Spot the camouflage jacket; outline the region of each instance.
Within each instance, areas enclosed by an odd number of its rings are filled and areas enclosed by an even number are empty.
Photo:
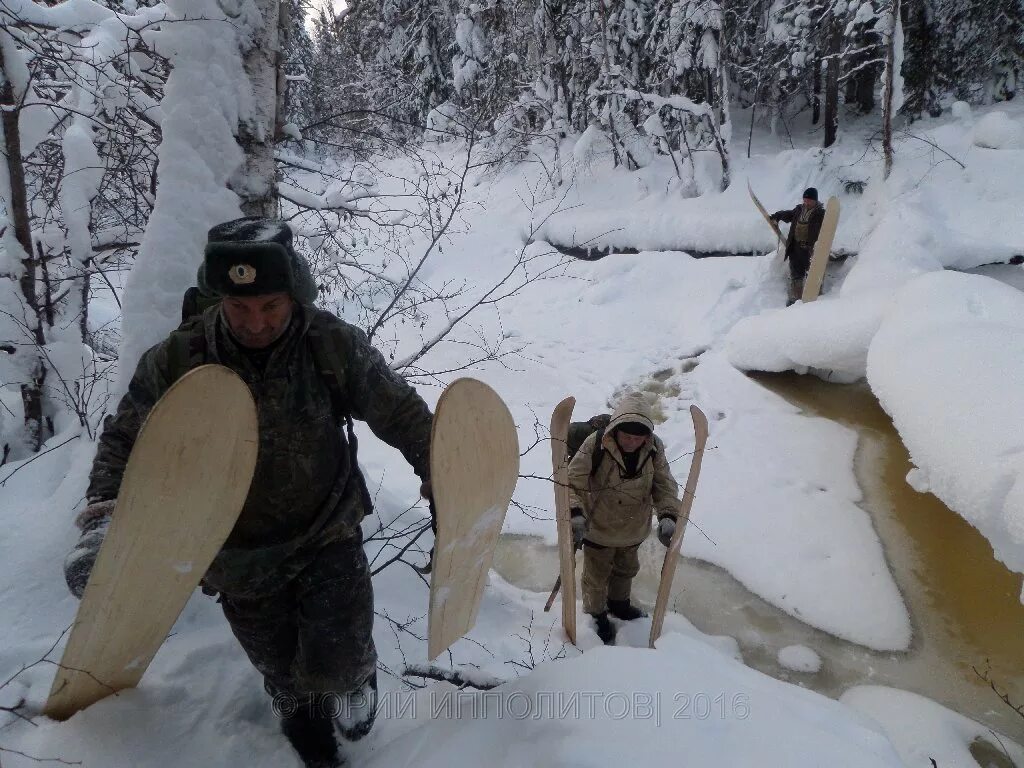
[[[346,415],[365,421],[377,437],[401,451],[421,479],[428,479],[431,412],[413,388],[389,368],[382,355],[370,345],[364,333],[326,312],[297,307],[290,327],[270,352],[263,367],[253,363],[253,354],[240,348],[228,333],[218,305],[178,329],[143,355],[117,411],[106,419],[91,473],[88,497],[91,501],[116,498],[131,449],[147,414],[172,383],[189,370],[205,363],[220,363],[237,373],[248,385],[257,403],[260,445],[254,478],[239,519],[204,580],[208,587],[231,594],[258,594],[275,588],[326,543],[357,535],[360,521],[366,512],[358,466],[353,468],[342,424]],[[310,338],[318,333],[335,353],[332,369],[343,403],[332,405],[332,389],[317,366]],[[185,358],[180,349],[192,350]]]

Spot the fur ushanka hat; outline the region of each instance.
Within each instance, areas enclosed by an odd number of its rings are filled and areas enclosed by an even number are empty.
[[[200,291],[206,295],[244,297],[286,292],[302,305],[312,305],[317,295],[317,288],[305,259],[292,246],[292,231],[284,221],[261,217],[249,216],[218,224],[209,230],[203,263],[199,269],[198,280]]]

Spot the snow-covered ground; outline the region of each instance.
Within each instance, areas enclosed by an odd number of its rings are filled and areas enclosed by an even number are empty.
[[[464,229],[420,273],[424,281],[467,280],[470,291],[485,292],[527,247],[533,269],[553,269],[507,302],[474,315],[473,332],[525,347],[520,354],[471,372],[499,390],[514,414],[524,449],[542,437],[553,405],[575,394],[579,418],[602,412],[626,388],[647,392],[661,417],[658,430],[682,479],[693,442],[687,406],[696,402],[710,418],[711,437],[683,554],[721,566],[754,593],[810,625],[873,649],[901,651],[911,643],[911,624],[853,475],[854,432],[827,420],[810,418],[741,375],[736,366],[774,370],[811,367],[870,377],[896,421],[934,490],[950,482],[943,463],[956,457],[938,447],[928,403],[918,402],[900,369],[923,365],[907,354],[908,337],[879,331],[897,289],[917,273],[1000,260],[1024,242],[1024,220],[1009,178],[1024,152],[975,147],[978,128],[988,144],[1008,134],[1004,127],[960,122],[924,127],[969,161],[966,172],[924,143],[905,139],[892,181],[878,183],[871,162],[848,168],[863,151],[852,135],[831,155],[805,148],[735,160],[730,190],[687,201],[667,190],[672,167],[665,163],[633,175],[598,164],[555,199],[531,212],[523,204],[542,173],[536,165],[513,169],[473,187]],[[384,669],[385,711],[371,737],[352,751],[359,765],[608,765],[636,759],[660,766],[686,756],[696,765],[928,765],[922,754],[953,766],[980,729],[926,700],[902,699],[894,715],[892,698],[859,694],[839,703],[743,667],[731,639],[703,637],[682,616],[670,616],[658,651],[645,650],[644,621],[621,632],[620,643],[638,648],[605,649],[582,622],[580,652],[565,645],[541,599],[492,577],[475,631],[453,647],[451,661],[511,681],[489,694],[455,693],[443,683],[411,695],[396,678],[406,663],[425,662],[426,590],[410,569],[388,568],[376,580],[378,620],[375,633]],[[101,702],[64,724],[16,722],[0,731],[0,747],[95,766],[294,765],[254,672],[235,643],[214,601],[195,596],[139,689]],[[70,521],[82,498],[92,447],[81,437],[30,464],[2,468],[0,494],[0,681],[44,655],[73,617],[76,604],[64,587],[59,564],[75,538]],[[770,209],[790,207],[807,184],[844,197],[838,246],[860,253],[838,292],[813,305],[784,309],[784,280],[776,256],[694,259],[677,249],[769,251],[772,237],[746,196],[745,177]],[[383,518],[395,517],[415,500],[417,484],[398,454],[366,435],[360,453]],[[505,531],[554,537],[550,482],[522,480]],[[975,317],[962,342],[970,345],[994,326],[1007,336],[1021,327],[1006,317],[1013,300],[978,289],[979,303],[960,297],[961,315]],[[988,472],[986,502],[1021,503],[1020,484],[1009,483],[1016,446],[1009,438],[972,465]],[[53,668],[40,664],[0,692],[0,707],[24,697],[32,707],[42,706]],[[674,249],[564,264],[544,238],[560,244]],[[599,703],[596,715],[544,718],[535,708],[582,691]],[[928,362],[943,350],[932,307],[947,287],[919,291],[915,323],[939,343]],[[545,477],[551,472],[545,442],[525,454],[521,473]],[[1014,535],[1016,516],[991,512],[988,536]],[[974,440],[966,410],[947,408],[945,425]],[[430,362],[438,370],[461,358],[458,345],[439,345]],[[804,649],[792,649],[783,662],[800,669],[813,661]],[[863,197],[845,193],[843,181],[871,180]],[[994,430],[1011,389],[984,420]],[[4,766],[30,765],[29,759],[3,753]],[[900,729],[899,724],[919,715],[928,728]],[[412,333],[399,341],[398,355],[418,342]],[[451,700],[462,706],[460,719],[443,707]],[[422,334],[445,321],[432,316]],[[73,437],[65,430],[47,448]],[[432,404],[439,390],[422,388]]]
[[[919,469],[908,479],[918,490],[931,491],[986,535],[1000,560],[1012,569],[1024,574],[1024,480],[1015,457],[1020,451],[1021,408],[1008,383],[1020,379],[1022,293],[999,282],[1016,283],[1012,269],[989,270],[1000,282],[976,268],[1024,253],[1024,207],[1020,204],[1019,181],[1024,170],[1021,108],[1001,106],[976,118],[963,108],[954,122],[926,122],[907,143],[921,143],[929,149],[914,157],[901,156],[890,179],[883,182],[876,171],[861,200],[844,207],[837,243],[863,232],[863,244],[855,263],[835,290],[814,303],[743,318],[729,333],[726,344],[729,361],[742,370],[815,372],[832,380],[866,379],[893,420]],[[975,276],[936,275],[944,269],[975,270]]]

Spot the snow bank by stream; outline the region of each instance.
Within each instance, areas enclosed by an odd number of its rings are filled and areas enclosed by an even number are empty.
[[[930,700],[910,692],[881,686],[856,686],[842,695],[839,701],[875,719],[885,731],[895,746],[904,765],[910,768],[927,768],[936,765],[946,768],[977,768],[979,762],[969,748],[978,741],[991,754],[1012,760],[1015,765],[1024,765],[1024,749],[1012,740],[994,733],[983,725],[950,710]],[[982,765],[997,765],[986,760]]]
[[[1024,377],[1024,293],[986,277],[942,272],[924,276],[908,284],[896,297],[870,347],[867,362],[868,381],[883,407],[889,412],[917,468],[907,480],[919,491],[930,491],[974,525],[992,543],[996,556],[1013,570],[1024,573],[1024,435],[1024,402],[1018,388]]]
[[[1015,386],[1024,379],[1024,292],[984,276],[937,270],[912,279],[892,295],[872,292],[851,297],[826,298],[812,304],[768,312],[739,321],[727,338],[727,355],[738,368],[774,371],[810,369],[831,380],[853,380],[865,375],[874,393],[891,417],[917,468],[907,479],[919,491],[930,491],[971,523],[991,542],[996,556],[1012,570],[1024,573],[1024,471],[1021,464],[1024,405]]]
[[[829,380],[850,381],[865,377],[896,426],[918,468],[908,479],[915,488],[931,491],[980,530],[992,544],[997,557],[1013,570],[1024,573],[1024,473],[1020,468],[1024,411],[1014,389],[1024,376],[1024,293],[987,277],[944,272],[949,269],[966,270],[1024,251],[1024,208],[1020,204],[1019,182],[1024,175],[1024,156],[1015,137],[1024,133],[1021,113],[1017,108],[988,112],[975,123],[969,112],[930,131],[929,136],[948,158],[936,166],[933,156],[903,152],[889,181],[871,183],[852,217],[844,217],[839,228],[861,228],[868,213],[874,216],[859,257],[838,289],[814,302],[739,319],[726,338],[727,359],[740,370],[811,371]]]

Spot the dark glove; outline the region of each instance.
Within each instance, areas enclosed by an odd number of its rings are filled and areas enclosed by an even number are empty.
[[[676,521],[668,516],[659,521],[657,536],[660,543],[667,548],[669,547],[676,528]]]
[[[115,504],[114,500],[95,502],[86,507],[76,518],[76,524],[82,532],[79,540],[74,549],[69,553],[64,562],[64,574],[69,589],[76,598],[81,599],[93,568],[101,545],[106,535]]]
[[[574,548],[579,549],[582,545],[584,537],[587,531],[587,523],[582,510],[574,507],[571,511],[571,521]]]

